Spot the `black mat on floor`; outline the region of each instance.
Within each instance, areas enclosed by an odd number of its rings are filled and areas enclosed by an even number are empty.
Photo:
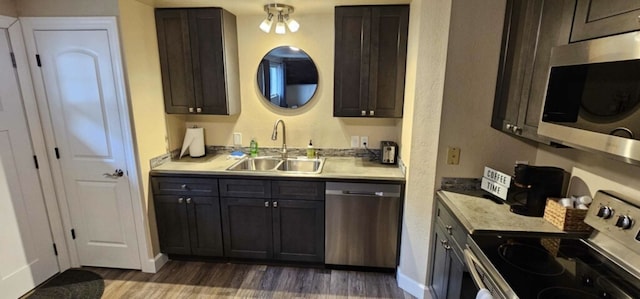
[[[30,295],[26,298],[33,299],[81,298],[85,299],[101,298],[104,291],[104,282],[101,276],[91,271],[76,269],[69,269],[56,276],[39,287]]]

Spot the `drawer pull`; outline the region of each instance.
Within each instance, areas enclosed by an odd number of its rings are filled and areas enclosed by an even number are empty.
[[[187,185],[186,184],[182,184],[181,187],[181,189],[186,190],[187,189]]]
[[[450,225],[446,225],[445,227],[447,231],[449,234],[450,235],[452,235],[452,228],[454,228]]]

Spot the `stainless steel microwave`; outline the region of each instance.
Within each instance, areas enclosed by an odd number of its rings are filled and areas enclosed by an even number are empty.
[[[640,164],[640,31],[556,47],[552,49],[550,67],[545,98],[538,130],[539,135],[546,136],[561,144],[588,150],[598,151],[632,164]]]

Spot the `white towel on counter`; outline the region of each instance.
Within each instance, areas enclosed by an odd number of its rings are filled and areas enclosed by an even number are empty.
[[[479,290],[477,294],[476,299],[494,299],[494,298],[488,289],[483,288]]]

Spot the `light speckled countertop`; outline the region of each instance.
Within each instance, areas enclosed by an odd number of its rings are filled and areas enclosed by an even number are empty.
[[[228,155],[217,155],[210,158],[205,158],[200,162],[194,159],[189,162],[174,161],[170,161],[152,169],[152,174],[189,174],[212,175],[247,176],[278,177],[293,177],[327,179],[353,179],[394,181],[405,182],[405,176],[397,165],[383,165],[379,163],[368,161],[368,159],[351,157],[325,157],[325,163],[322,172],[318,174],[292,173],[277,171],[261,172],[239,171],[227,171],[226,169],[237,161],[236,159],[228,159]]]
[[[505,232],[522,233],[561,234],[584,235],[584,233],[575,233],[562,231],[545,220],[541,217],[529,217],[520,215],[510,212],[508,204],[498,204],[488,199],[480,197],[445,191],[436,192],[443,202],[460,221],[469,234],[484,232]]]

